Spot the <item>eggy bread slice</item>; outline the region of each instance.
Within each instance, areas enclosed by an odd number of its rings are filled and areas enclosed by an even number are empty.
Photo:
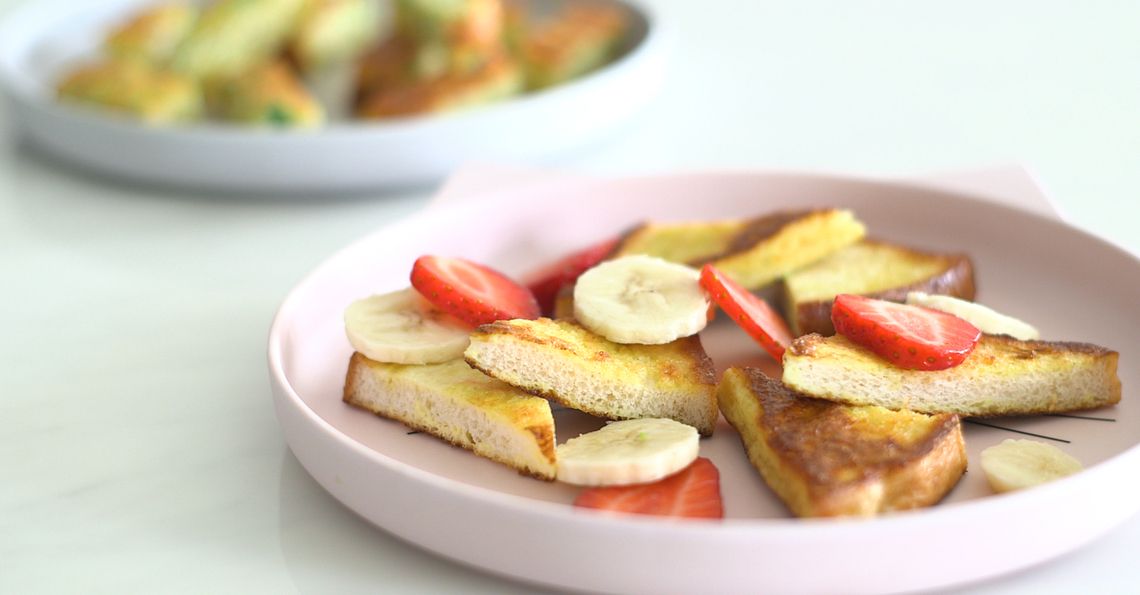
[[[226,120],[249,125],[257,125],[278,128],[312,128],[325,122],[324,108],[312,93],[308,90],[295,71],[285,62],[280,60],[262,64],[252,68],[240,76],[211,86],[207,98],[213,109]]]
[[[105,60],[84,65],[68,73],[59,83],[57,90],[60,100],[73,101],[116,111],[139,119],[150,124],[161,124],[198,121],[202,118],[205,108],[201,87],[193,78],[171,70],[151,65],[141,61],[117,60]]]
[[[919,291],[973,300],[975,293],[973,266],[969,256],[962,254],[937,254],[872,240],[863,240],[839,250],[817,262],[790,274],[783,279],[785,316],[794,336],[816,333],[829,336],[835,332],[831,320],[831,306],[837,294],[855,294],[889,301],[904,302],[908,292]]]
[[[797,517],[845,516],[871,516],[883,512],[928,506],[940,501],[959,480],[968,465],[959,418],[953,414],[927,415],[911,412],[898,412],[874,406],[849,406],[801,396],[754,368],[730,368],[725,372],[718,389],[718,404],[726,419],[738,430],[749,458],[769,486]]]
[[[154,65],[163,64],[192,29],[198,16],[198,7],[194,4],[179,2],[171,2],[150,6],[137,11],[129,19],[112,29],[104,40],[103,47],[108,54],[118,60],[138,61]]]
[[[402,423],[411,428],[426,432],[483,457],[508,465],[521,473],[552,481],[556,474],[555,428],[549,403],[487,376],[458,359],[438,364],[414,365],[379,363],[355,352],[350,361],[343,396],[345,402]]]
[[[205,4],[190,31],[173,52],[169,65],[175,70],[195,77],[208,85],[218,81],[241,76],[249,69],[269,60],[283,48],[304,7],[305,0],[221,0]]]
[[[751,219],[680,223],[645,223],[628,232],[616,248],[613,256],[644,254],[697,267],[710,263],[748,289],[758,289],[861,239],[865,233],[865,228],[850,211],[839,209],[818,209],[814,210],[779,212]]]
[[[306,0],[290,34],[287,52],[300,71],[307,73],[315,72],[327,67],[352,62],[381,36],[383,19],[380,4],[372,0]]]
[[[528,392],[549,398],[571,408],[608,419],[629,419],[663,417],[693,426],[703,435],[711,435],[717,419],[714,367],[696,335],[660,345],[618,344],[594,334],[572,321],[541,318],[536,320],[504,320],[478,327],[472,334],[465,356],[468,363],[489,375]]]
[[[877,405],[896,410],[906,409],[927,413],[953,413],[965,416],[989,416],[1055,413],[1100,407],[1118,403],[1121,397],[1121,384],[1117,374],[1118,353],[1099,346],[1083,343],[1019,340],[1003,335],[983,335],[971,354],[959,366],[937,371],[921,371],[899,368],[839,334],[828,337],[812,334],[797,338],[783,356],[783,381],[792,389],[811,396],[854,405]]]
[[[479,67],[468,72],[448,73],[438,77],[422,80],[415,80],[396,86],[377,87],[359,100],[357,106],[357,116],[364,118],[376,118],[399,117],[459,110],[474,107],[515,95],[523,89],[523,72],[512,57],[503,52],[493,56]]]
[[[552,16],[520,28],[517,41],[517,50],[527,74],[528,88],[541,89],[563,83],[602,66],[616,54],[628,27],[628,16],[622,7],[601,3],[567,3],[562,10]]]

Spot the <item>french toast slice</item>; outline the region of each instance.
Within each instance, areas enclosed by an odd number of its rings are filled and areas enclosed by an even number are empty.
[[[712,435],[717,418],[715,391],[715,369],[696,335],[661,345],[618,344],[594,334],[572,321],[541,318],[536,320],[506,320],[480,326],[473,332],[465,356],[468,363],[489,375],[528,392],[549,398],[571,408],[608,419],[667,418],[693,426],[703,435]]]
[[[173,52],[169,65],[175,70],[195,77],[206,84],[241,76],[249,69],[270,59],[282,49],[304,6],[305,0],[219,0],[204,6],[190,31]]]
[[[889,301],[904,302],[909,291],[946,295],[973,301],[975,294],[973,263],[967,255],[931,253],[878,241],[864,240],[839,250],[819,261],[790,274],[783,279],[784,306],[787,321],[794,336],[816,333],[829,336],[835,332],[831,320],[831,306],[837,294],[855,294]]]
[[[645,223],[631,230],[621,240],[613,256],[645,254],[697,267],[710,263],[750,290],[758,289],[861,239],[865,233],[865,227],[847,210],[829,208],[812,210],[779,212],[747,220],[732,220],[680,223]]]
[[[306,0],[290,34],[287,51],[302,72],[313,72],[332,65],[353,60],[377,40],[381,33],[382,14],[380,4],[372,0]]]
[[[412,63],[415,52],[414,42],[410,37],[397,33],[388,36],[362,55],[357,62],[355,85],[354,108],[359,108],[360,104],[375,92],[381,89],[404,86],[416,79]]]
[[[965,416],[992,416],[1055,413],[1094,408],[1116,404],[1121,399],[1121,384],[1117,375],[1118,353],[1102,347],[1084,343],[1019,340],[1003,335],[983,335],[971,354],[958,366],[940,371],[921,371],[899,368],[841,335],[828,337],[812,334],[797,338],[785,353],[783,361],[783,380],[790,388],[810,396],[855,405],[877,405],[896,410],[906,409],[926,413],[953,413]]]
[[[769,486],[797,517],[871,516],[884,512],[929,506],[939,501],[956,485],[968,463],[959,418],[952,414],[928,415],[912,412],[899,412],[873,406],[849,406],[801,396],[754,368],[730,368],[724,372],[717,394],[720,410],[740,435],[750,460]]]
[[[567,3],[563,9],[551,17],[521,28],[517,45],[518,51],[526,70],[528,87],[532,89],[541,89],[565,82],[602,66],[616,54],[628,27],[628,15],[617,5],[585,3]]]
[[[166,61],[192,28],[198,16],[198,7],[192,4],[183,2],[168,2],[147,7],[134,13],[130,18],[110,31],[104,41],[103,47],[109,55],[117,59],[141,61],[153,65],[159,65]]]
[[[286,128],[311,128],[319,125],[325,121],[324,108],[305,86],[291,66],[281,59],[258,65],[241,76],[217,83],[208,92],[209,104],[226,120],[247,125]]]
[[[544,399],[530,395],[485,375],[458,359],[438,364],[414,365],[382,363],[371,360],[355,352],[350,361],[342,399],[347,403],[400,422],[413,429],[426,432],[453,444],[537,478],[553,482],[556,473],[555,428],[549,403]]]
[[[377,118],[398,117],[458,110],[474,107],[515,95],[523,89],[523,76],[521,68],[510,56],[503,52],[493,56],[478,68],[469,72],[451,73],[431,79],[415,80],[396,86],[382,86],[376,88],[358,102],[357,115],[363,118]]]
[[[120,112],[151,124],[181,123],[199,120],[204,115],[205,105],[200,85],[191,77],[138,60],[106,60],[81,66],[65,76],[58,85],[58,95],[62,100],[79,102]]]
[[[412,38],[416,47],[412,65],[417,77],[427,79],[450,75],[460,75],[473,71],[505,49],[504,36],[505,9],[503,0],[463,0],[459,1],[417,0],[398,0],[394,3],[396,33]]]

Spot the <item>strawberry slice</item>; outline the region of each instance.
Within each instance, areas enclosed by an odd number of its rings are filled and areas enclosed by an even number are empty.
[[[574,502],[575,506],[615,512],[694,518],[723,518],[723,505],[720,490],[718,470],[709,459],[701,457],[680,472],[655,482],[629,486],[592,488],[582,491]]]
[[[618,244],[621,238],[613,238],[570,254],[528,275],[529,281],[527,285],[545,314],[552,314],[556,297],[563,286],[574,282],[580,275],[606,258]]]
[[[835,298],[832,310],[832,320],[837,332],[902,368],[929,371],[947,369],[961,364],[972,351],[980,338],[982,332],[967,321],[947,313],[911,305],[900,304],[849,294],[841,294]]]
[[[416,260],[411,273],[411,285],[426,299],[437,308],[475,326],[493,322],[497,320],[522,318],[535,319],[541,314],[534,297],[529,290],[501,273],[490,268],[464,259],[425,255]]]
[[[706,265],[701,269],[700,283],[709,295],[714,303],[718,306],[756,341],[778,362],[782,361],[784,351],[793,339],[786,323],[764,300],[754,295],[711,265]]]

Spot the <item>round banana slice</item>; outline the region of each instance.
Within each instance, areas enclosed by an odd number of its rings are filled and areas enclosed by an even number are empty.
[[[346,334],[354,349],[374,361],[404,364],[419,364],[438,363],[461,357],[469,342],[469,331],[441,311],[435,309],[412,288],[386,294],[376,295],[353,302],[344,312]]]
[[[1052,445],[1032,440],[1018,439],[1008,439],[999,444],[985,449],[981,454],[981,465],[989,483],[996,492],[1004,492],[1031,487],[1070,475],[1082,470],[1082,465],[1078,460]]]
[[[699,437],[696,428],[668,419],[650,418],[612,422],[596,431],[584,434],[557,447],[557,480],[567,483],[586,486],[616,486],[652,482],[682,470],[697,458],[699,447]]]
[[[1039,338],[1038,329],[1018,319],[997,312],[985,306],[950,296],[940,295],[931,295],[921,292],[908,292],[906,300],[907,304],[920,306],[949,313],[965,320],[986,334],[1004,334],[1020,340],[1030,340]]]
[[[605,262],[581,274],[574,287],[574,317],[586,328],[614,342],[629,344],[662,344],[695,334],[704,328],[708,321],[709,299],[699,284],[699,272],[689,267],[649,256],[634,255]]]

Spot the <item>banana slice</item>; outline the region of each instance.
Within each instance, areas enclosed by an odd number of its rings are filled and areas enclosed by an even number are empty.
[[[709,299],[699,284],[699,272],[689,267],[649,256],[634,255],[602,263],[581,275],[574,288],[574,316],[586,328],[614,342],[629,344],[663,344],[698,333],[708,323]]]
[[[1082,464],[1076,459],[1054,446],[1037,441],[1021,439],[1008,439],[999,444],[985,449],[981,454],[981,466],[992,488],[998,493],[1031,487],[1070,475],[1082,470]]]
[[[907,304],[920,306],[952,314],[969,322],[983,332],[989,334],[1004,334],[1020,340],[1030,340],[1039,338],[1039,330],[1020,320],[997,312],[992,309],[982,305],[945,295],[930,295],[920,292],[908,292],[906,300]]]
[[[699,437],[696,428],[669,419],[648,418],[613,422],[596,431],[577,436],[556,448],[557,479],[562,482],[586,486],[616,486],[652,482],[682,470],[697,458]]]
[[[457,321],[433,307],[412,288],[386,294],[376,295],[353,302],[344,312],[346,334],[353,347],[369,359],[380,362],[406,364],[438,363],[461,357],[469,342],[469,332]]]

